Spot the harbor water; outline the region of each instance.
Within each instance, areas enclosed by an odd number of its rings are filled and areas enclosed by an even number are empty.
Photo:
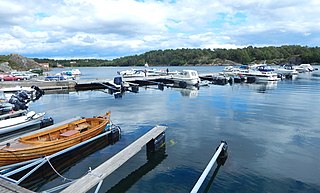
[[[201,188],[199,192],[229,192],[259,193],[282,192],[311,193],[320,192],[320,158],[319,154],[320,144],[320,71],[310,73],[299,74],[297,78],[262,84],[239,84],[215,85],[211,84],[199,88],[183,89],[166,87],[163,91],[154,86],[140,87],[138,93],[127,92],[118,99],[102,90],[86,91],[73,91],[56,94],[46,94],[38,100],[29,105],[30,109],[39,112],[46,112],[46,117],[52,117],[57,123],[77,116],[90,117],[102,114],[110,110],[112,122],[122,127],[122,137],[116,144],[105,146],[101,141],[91,144],[89,149],[79,149],[70,156],[66,155],[62,156],[62,163],[69,163],[60,168],[61,161],[53,162],[64,179],[54,173],[48,176],[40,172],[34,181],[30,181],[24,186],[35,191],[42,191],[56,186],[66,182],[66,179],[76,179],[86,174],[90,168],[95,168],[156,125],[167,125],[165,148],[153,155],[146,155],[146,149],[142,150],[105,180],[99,192],[162,193],[181,193],[190,192],[222,140],[228,141],[228,158],[225,164],[218,169],[215,165]],[[127,69],[116,67],[103,67],[99,68],[79,68],[83,74],[80,79],[113,78],[117,71]],[[216,72],[221,71],[224,67],[169,67],[169,70],[196,69],[200,73]],[[52,73],[57,72],[62,69],[54,69]]]

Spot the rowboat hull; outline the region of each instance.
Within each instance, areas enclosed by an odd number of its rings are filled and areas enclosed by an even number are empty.
[[[15,163],[29,160],[39,158],[50,155],[57,152],[85,141],[103,132],[106,125],[110,123],[109,116],[108,117],[88,118],[81,119],[68,124],[57,127],[50,130],[23,137],[15,141],[10,142],[10,144],[2,144],[3,146],[0,150],[0,166],[9,165]]]

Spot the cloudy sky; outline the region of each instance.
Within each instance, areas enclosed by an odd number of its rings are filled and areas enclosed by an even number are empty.
[[[36,0],[0,0],[0,55],[6,55],[12,53],[17,53],[27,57],[50,58],[98,58],[109,59],[136,54],[140,54],[151,50],[185,48],[237,48],[251,45],[259,47],[270,45],[274,46],[287,45],[320,46],[320,0],[310,0],[306,1],[296,0],[167,0]]]

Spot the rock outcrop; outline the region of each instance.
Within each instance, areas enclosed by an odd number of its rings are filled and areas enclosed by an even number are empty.
[[[5,73],[8,72],[12,71],[12,69],[9,65],[9,62],[2,62],[4,63],[0,63],[0,72],[4,73],[3,72]]]
[[[16,69],[17,70],[27,70],[33,68],[38,68],[40,67],[39,64],[32,59],[27,58],[17,54],[10,54],[9,57],[9,62],[12,68]]]

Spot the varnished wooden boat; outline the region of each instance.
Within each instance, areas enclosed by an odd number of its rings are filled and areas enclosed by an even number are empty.
[[[2,144],[2,148],[0,150],[0,166],[3,166],[15,163],[33,159],[38,158],[52,154],[72,146],[96,136],[104,131],[106,125],[110,123],[110,111],[106,115],[90,118],[86,118],[80,119],[70,123],[45,131],[30,135],[24,136],[6,144]]]

